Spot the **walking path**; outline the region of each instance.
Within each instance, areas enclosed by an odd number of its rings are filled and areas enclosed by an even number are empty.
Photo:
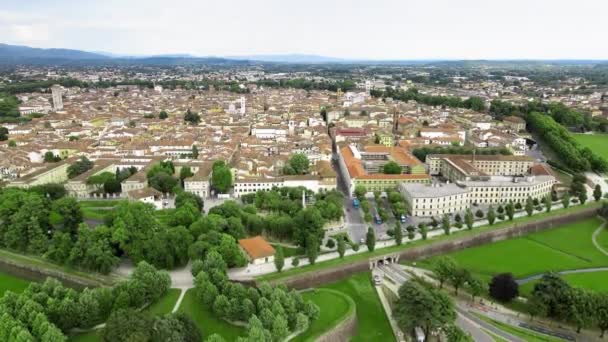
[[[592,241],[595,247],[603,254],[607,256],[608,256],[608,251],[601,247],[597,241],[597,237],[605,227],[606,223],[604,222],[602,225],[595,230],[592,236]]]

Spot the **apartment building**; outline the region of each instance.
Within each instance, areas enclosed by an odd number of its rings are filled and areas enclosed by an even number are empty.
[[[360,151],[355,145],[346,145],[339,149],[339,161],[340,171],[348,186],[351,194],[353,193],[356,186],[360,185],[365,186],[368,191],[385,191],[389,189],[394,189],[401,183],[426,183],[430,182],[431,178],[426,172],[423,164],[410,153],[407,149],[396,146],[388,147],[380,145],[372,145],[363,147]],[[380,173],[384,165],[391,161],[395,162],[401,166],[402,170],[402,174],[386,174]]]
[[[502,155],[446,155],[436,154],[436,155],[427,155],[426,160],[431,175],[440,175],[451,181],[466,180],[471,177],[488,176],[496,176],[527,175],[534,162],[534,158],[526,156]]]

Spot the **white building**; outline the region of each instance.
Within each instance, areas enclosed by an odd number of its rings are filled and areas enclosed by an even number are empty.
[[[53,85],[51,88],[53,105],[53,110],[58,111],[63,110],[63,103],[62,98],[63,90],[61,86],[57,85]]]

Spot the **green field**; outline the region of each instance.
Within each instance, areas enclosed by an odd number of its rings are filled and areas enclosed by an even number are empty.
[[[584,147],[587,147],[599,155],[607,159],[608,159],[608,149],[606,149],[608,142],[608,134],[572,134],[575,140]]]
[[[334,283],[325,285],[321,287],[339,291],[348,296],[355,302],[357,315],[358,327],[357,334],[351,341],[355,342],[362,341],[395,341],[393,333],[386,314],[379,299],[375,289],[371,283],[370,274],[366,272],[355,274],[344,280]]]
[[[21,278],[5,273],[0,273],[0,297],[3,296],[6,291],[11,291],[17,293],[22,292],[30,283],[30,281],[25,279]]]
[[[599,252],[592,243],[592,234],[602,222],[596,218],[592,218],[519,238],[492,243],[459,251],[449,254],[458,264],[483,277],[488,278],[496,274],[506,272],[513,273],[516,278],[520,278],[550,271],[555,271],[602,266],[608,266],[608,257]],[[425,262],[430,263],[433,259]]]
[[[319,318],[312,323],[308,330],[294,338],[292,341],[313,341],[318,337],[346,318],[349,313],[356,310],[354,301],[349,297],[337,291],[326,289],[316,289],[303,293],[303,299],[311,301],[320,308],[320,313]]]
[[[240,336],[246,335],[244,327],[236,326],[229,323],[221,319],[216,318],[210,310],[202,305],[196,297],[194,288],[187,291],[178,311],[185,313],[193,319],[198,327],[204,339],[213,334],[218,334],[223,337],[226,341],[235,341]]]
[[[458,231],[455,229],[453,234],[449,235],[442,235],[425,240],[416,240],[412,242],[407,242],[400,246],[394,246],[378,249],[370,253],[360,253],[341,258],[316,263],[313,265],[308,265],[290,269],[282,272],[277,272],[263,275],[256,278],[261,281],[269,281],[281,279],[304,273],[312,272],[331,267],[349,264],[356,261],[365,260],[375,256],[384,255],[400,251],[417,246],[426,245],[436,242],[450,240],[454,240],[473,235],[477,235],[482,232],[511,227],[514,225],[522,223],[533,222],[547,218],[565,215],[593,207],[598,207],[602,204],[595,202],[589,202],[582,206],[576,206],[563,209],[553,210],[548,213],[545,212],[536,214],[531,217],[522,217],[518,218],[513,221],[506,221],[484,226],[476,227],[472,230],[462,230]]]

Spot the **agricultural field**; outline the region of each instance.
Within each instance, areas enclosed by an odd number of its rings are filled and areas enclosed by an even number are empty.
[[[519,238],[497,242],[448,254],[460,265],[483,278],[488,279],[496,274],[506,272],[513,273],[516,278],[522,278],[550,271],[557,271],[604,266],[608,266],[608,257],[601,253],[592,243],[592,234],[602,223],[599,219],[594,218],[560,226],[554,229],[532,234]],[[433,258],[420,263],[424,265],[431,265]]]
[[[608,159],[608,149],[606,149],[608,142],[608,134],[603,134],[597,133],[599,134],[571,134],[577,142],[583,146],[589,148],[596,153],[604,158]]]

